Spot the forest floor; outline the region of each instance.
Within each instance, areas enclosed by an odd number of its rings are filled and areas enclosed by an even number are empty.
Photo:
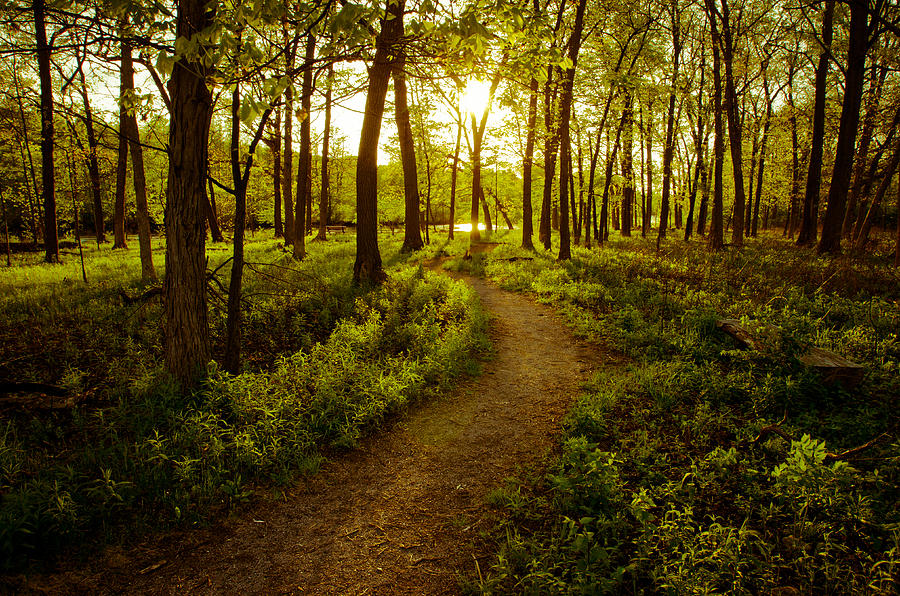
[[[464,382],[447,396],[415,406],[382,430],[363,440],[356,450],[333,457],[318,473],[301,481],[278,501],[261,502],[210,528],[155,535],[136,547],[110,547],[91,562],[55,574],[28,578],[23,590],[35,593],[95,593],[212,594],[216,593],[391,594],[452,594],[461,592],[461,581],[475,579],[491,565],[495,547],[486,536],[498,517],[486,498],[518,469],[542,463],[547,453],[556,447],[562,420],[590,370],[608,363],[597,347],[576,340],[552,310],[524,296],[503,291],[483,279],[467,278],[492,316],[491,335],[496,355],[484,364],[482,376]]]

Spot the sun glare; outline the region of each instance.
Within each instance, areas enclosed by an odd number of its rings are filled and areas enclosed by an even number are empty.
[[[479,115],[481,114],[489,101],[490,91],[490,86],[489,82],[476,79],[470,79],[467,84],[463,92],[461,99],[461,107],[464,112]]]

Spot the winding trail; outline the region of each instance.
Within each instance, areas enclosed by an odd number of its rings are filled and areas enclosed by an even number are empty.
[[[109,548],[99,560],[85,567],[31,583],[32,589],[71,593],[234,594],[459,594],[459,577],[476,575],[476,560],[485,571],[492,557],[481,534],[495,523],[484,497],[520,466],[538,462],[556,442],[561,420],[587,371],[601,363],[596,348],[578,342],[550,309],[523,296],[506,292],[481,279],[465,278],[477,291],[492,317],[492,339],[497,353],[477,379],[469,380],[445,397],[417,406],[392,426],[363,441],[361,447],[326,464],[321,471],[293,488],[282,503],[262,503],[210,529],[186,531],[154,538],[136,550]]]

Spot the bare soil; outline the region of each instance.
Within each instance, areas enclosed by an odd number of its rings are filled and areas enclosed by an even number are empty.
[[[497,356],[485,363],[482,376],[465,382],[448,396],[414,407],[390,427],[364,440],[357,450],[334,458],[317,474],[302,481],[279,502],[262,502],[210,529],[185,531],[153,537],[139,547],[111,547],[87,566],[25,581],[24,591],[42,593],[247,594],[458,594],[462,580],[472,580],[491,565],[492,554],[487,534],[497,519],[485,497],[520,467],[539,464],[557,442],[561,420],[589,370],[604,363],[596,347],[577,342],[552,310],[523,296],[508,293],[481,279],[466,278],[475,287],[492,318],[492,338]]]

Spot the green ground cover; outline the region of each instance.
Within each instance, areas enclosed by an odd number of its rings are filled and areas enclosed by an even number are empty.
[[[900,445],[897,434],[900,391],[900,286],[895,269],[870,259],[826,259],[777,239],[755,241],[745,248],[711,255],[702,245],[669,241],[657,255],[653,240],[621,240],[594,251],[575,249],[572,262],[558,263],[549,254],[520,251],[515,237],[489,254],[450,264],[485,274],[507,289],[531,293],[560,310],[574,330],[620,362],[598,372],[585,386],[566,419],[561,453],[544,475],[524,474],[490,497],[506,514],[497,532],[498,557],[479,587],[486,593],[896,593],[900,586]],[[832,350],[866,366],[865,378],[857,388],[828,385],[796,359],[812,345]],[[743,351],[714,325],[719,317],[737,318],[767,340],[763,351]],[[843,452],[873,441],[866,449],[845,456]]]
[[[362,435],[411,402],[445,390],[457,375],[477,370],[477,355],[487,348],[486,319],[475,294],[467,285],[409,263],[432,255],[426,250],[400,257],[394,237],[381,238],[389,279],[380,289],[360,289],[351,283],[354,235],[311,244],[308,258],[298,264],[274,241],[252,242],[247,248],[248,271],[245,275],[245,372],[236,377],[214,369],[198,391],[185,395],[174,390],[161,371],[162,308],[158,297],[130,302],[147,289],[140,281],[136,249],[87,251],[88,284],[83,284],[77,254],[66,254],[63,266],[41,265],[36,255],[17,256],[18,266],[0,271],[0,373],[3,378],[61,385],[80,400],[76,407],[5,406],[0,427],[0,568],[10,571],[38,564],[77,546],[82,553],[85,539],[96,535],[96,543],[126,539],[146,530],[202,523],[258,495],[275,495],[300,473],[316,470],[326,453],[354,445]],[[210,292],[210,317],[215,353],[221,353],[224,336],[224,298],[213,283]],[[209,246],[210,271],[231,255],[226,245]],[[162,247],[155,246],[158,269],[163,263]]]

